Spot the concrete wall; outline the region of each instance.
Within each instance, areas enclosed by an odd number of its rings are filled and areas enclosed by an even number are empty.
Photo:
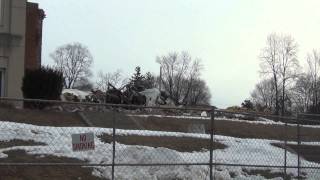
[[[25,46],[26,8],[26,0],[2,0],[3,15],[2,24],[0,27],[0,67],[5,73],[5,91],[3,96],[18,98],[22,98],[22,90],[21,92],[22,79],[24,75]]]
[[[10,1],[6,0],[0,0],[1,6],[1,14],[0,29],[0,33],[2,32],[6,32],[8,31],[9,19],[8,20],[9,10],[8,5]]]

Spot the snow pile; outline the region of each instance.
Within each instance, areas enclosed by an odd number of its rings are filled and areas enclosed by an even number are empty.
[[[65,98],[65,94],[71,94],[76,97],[81,101],[86,99],[86,95],[87,96],[91,95],[91,92],[78,90],[79,89],[63,89],[62,91],[61,100],[63,101],[67,101],[66,96]]]
[[[8,122],[0,122],[0,141],[21,140],[30,140],[47,144],[40,146],[19,146],[0,149],[0,158],[5,158],[8,156],[3,152],[13,150],[25,150],[28,154],[41,155],[53,155],[59,157],[66,157],[75,158],[88,161],[90,163],[112,163],[112,144],[104,143],[97,137],[102,134],[111,134],[113,129],[103,128],[96,128],[52,127],[47,127]],[[231,163],[257,165],[266,165],[283,166],[283,149],[271,145],[270,143],[281,143],[281,141],[254,139],[245,139],[222,136],[215,136],[215,140],[226,145],[227,149],[222,149],[214,150],[214,162],[221,163]],[[157,148],[142,146],[133,146],[116,143],[116,163],[136,163],[140,164],[153,163],[208,163],[210,154],[208,151],[196,152],[180,152],[165,148]],[[209,170],[208,166],[159,166],[133,167],[116,167],[115,172],[115,179],[152,179],[156,180],[165,179],[209,179]],[[78,152],[73,152],[71,144],[71,135],[77,133],[84,133],[86,132],[94,132],[96,148],[94,151]],[[243,167],[237,167],[217,166],[215,170],[215,179],[263,179],[263,177],[254,175],[249,175],[245,172]],[[206,134],[201,134],[170,132],[146,131],[124,130],[117,130],[117,135],[160,136],[192,137],[210,139],[210,136]],[[94,176],[111,178],[111,167],[95,167],[93,171]],[[312,170],[306,169],[301,170],[308,177],[316,179],[320,179],[320,174]],[[294,166],[297,162],[297,157],[295,154],[288,152],[287,156],[288,166]],[[301,159],[301,163],[305,166],[315,166],[319,167],[319,164],[314,163]],[[271,172],[282,172],[284,169],[264,168],[266,170],[271,170]],[[288,172],[294,176],[298,175],[296,169],[288,169]],[[320,145],[320,142],[311,142],[315,145]],[[255,168],[246,168],[250,170]]]
[[[146,106],[155,106],[159,104],[157,103],[160,98],[161,93],[159,89],[155,88],[151,88],[153,89],[147,89],[139,93],[146,96]]]
[[[201,113],[201,117],[208,117],[207,113],[208,112],[204,111]]]
[[[164,105],[164,104],[168,106],[175,106],[173,101],[169,98],[166,98],[165,100],[161,98],[161,92],[160,90],[156,88],[151,88],[153,89],[147,89],[139,93],[146,97],[146,106],[151,106]]]

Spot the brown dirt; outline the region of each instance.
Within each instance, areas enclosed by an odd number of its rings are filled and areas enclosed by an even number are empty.
[[[0,141],[0,149],[16,146],[32,146],[45,145],[47,144],[31,141],[16,140],[12,140],[10,141]]]
[[[189,132],[189,125],[200,124],[208,124],[204,121],[200,121],[196,119],[182,119],[166,117],[167,118],[161,118],[152,116],[146,117],[140,117],[128,116],[124,113],[112,112],[85,112],[84,114],[95,126],[100,127],[113,128],[113,116],[115,119],[116,127],[120,129],[144,130],[164,131],[179,132]]]
[[[284,144],[274,143],[272,145],[279,147],[284,149],[285,148],[290,152],[297,154],[298,154],[299,151],[299,155],[300,154],[302,158],[306,159],[306,160],[318,163],[320,163],[320,146],[312,145],[303,145],[303,144],[298,147],[298,145],[287,144],[287,147],[284,146]]]
[[[7,121],[20,123],[24,123],[42,126],[66,127],[76,126],[81,127],[85,127],[86,125],[82,120],[78,114],[74,113],[63,112],[59,112],[40,110],[23,109],[5,108],[0,108],[0,121]]]
[[[289,126],[285,127],[284,125],[277,125],[257,124],[246,122],[242,122],[223,120],[216,120],[214,129],[216,134],[236,137],[243,138],[269,139],[274,140],[283,140],[287,139],[289,141],[296,141],[298,136],[297,131],[297,126]],[[319,128],[302,127],[300,128],[301,136],[302,141],[320,141],[320,133]]]
[[[195,138],[191,138],[183,137],[185,138],[174,137],[170,137],[164,136],[160,137],[154,136],[141,136],[132,135],[128,136],[117,136],[116,139],[117,142],[128,145],[139,145],[153,147],[162,147],[171,149],[182,152],[186,152],[201,151],[205,149],[210,149],[210,141],[205,139]],[[111,143],[112,141],[112,136],[107,135],[103,135],[99,137],[103,141],[107,143]],[[215,141],[214,145],[214,149],[223,149],[227,147],[225,145]]]
[[[190,126],[195,125],[204,125],[204,127],[208,127],[209,125],[208,126],[209,121],[205,121],[194,119],[183,119],[168,117],[164,118],[156,117],[149,117],[145,118],[129,117],[135,119],[136,121],[137,122],[146,129],[151,130],[160,131],[164,131],[183,132],[189,132],[189,130]]]
[[[205,128],[205,130],[208,134],[210,127],[210,120],[187,119],[179,118],[175,118],[169,117],[161,118],[152,116],[146,117],[129,117],[124,114],[116,113],[115,114],[108,112],[110,113],[87,113],[85,114],[92,122],[95,126],[100,127],[113,128],[113,117],[117,118],[116,119],[116,127],[120,129],[148,130],[159,131],[182,132],[189,132],[189,126],[197,124],[202,124]],[[272,139],[275,140],[283,140],[286,138],[289,140],[297,140],[297,126],[287,126],[287,128],[283,125],[278,125],[256,124],[247,122],[239,121],[219,120],[215,120],[214,128],[215,130],[215,134],[242,138]],[[302,127],[300,130],[301,132],[301,139],[304,141],[320,141],[320,133],[319,129],[315,128]]]
[[[99,127],[112,128],[113,126],[113,118],[115,118],[116,127],[120,129],[133,129],[131,130],[139,129],[139,128],[134,121],[133,121],[127,116],[124,115],[126,114],[115,112],[85,112],[82,114],[88,118],[94,125],[94,126]]]
[[[92,168],[86,168],[78,166],[0,166],[0,179],[9,180],[63,180],[96,180],[101,179],[92,175]],[[10,157],[1,160],[2,163],[21,162],[32,162],[45,163],[49,162],[58,163],[82,163],[84,162],[76,159],[56,157],[52,156],[48,156],[39,158],[38,156],[26,154],[24,151],[19,150],[15,151],[4,152]]]

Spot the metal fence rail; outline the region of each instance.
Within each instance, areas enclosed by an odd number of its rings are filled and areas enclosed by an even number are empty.
[[[80,166],[100,168],[112,179],[128,172],[130,168],[141,167],[141,172],[180,171],[185,172],[190,169],[196,173],[205,174],[204,179],[215,179],[226,170],[232,175],[239,173],[243,175],[263,175],[297,179],[308,178],[314,178],[320,168],[320,153],[320,133],[318,134],[316,125],[308,125],[320,123],[316,118],[320,115],[301,114],[291,117],[286,117],[262,114],[251,112],[233,112],[205,107],[180,108],[176,107],[158,107],[112,104],[100,104],[85,102],[68,102],[45,100],[6,98],[0,98],[0,153],[9,153],[13,151],[24,150],[39,156],[52,156],[67,157],[58,162],[53,158],[49,158],[42,161],[36,158],[20,159],[0,158],[0,167],[7,166]],[[96,148],[92,153],[71,151],[71,134],[88,132],[93,130],[97,141]],[[66,128],[64,119],[77,119],[79,112],[83,113],[80,119],[86,118],[94,127],[87,127],[88,123],[81,126],[69,124]],[[33,109],[22,109],[25,103],[33,103]],[[32,122],[32,118],[40,119]],[[156,167],[152,169],[142,170],[151,167]],[[41,110],[36,110],[38,104]],[[136,171],[129,171],[134,173],[141,173]],[[277,172],[272,174],[271,170]],[[48,120],[57,121],[57,123]]]

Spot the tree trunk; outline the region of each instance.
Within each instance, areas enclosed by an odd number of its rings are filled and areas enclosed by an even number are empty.
[[[274,81],[275,89],[276,96],[275,99],[276,100],[275,104],[276,102],[275,107],[275,114],[278,115],[279,115],[279,98],[278,100],[279,96],[277,82],[277,78],[275,74],[274,75],[274,79],[275,83]]]
[[[284,116],[285,110],[285,80],[283,80],[282,89],[282,110],[281,115]]]

